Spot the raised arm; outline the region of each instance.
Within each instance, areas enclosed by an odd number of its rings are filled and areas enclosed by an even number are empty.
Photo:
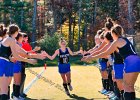
[[[29,53],[33,53],[39,51],[41,48],[37,46],[32,50],[27,52]]]
[[[30,58],[44,59],[46,57],[43,57],[43,54],[39,54],[38,52],[38,54],[34,54],[30,53],[27,51],[26,51],[17,44],[16,45],[16,50],[19,52],[17,53],[23,57]]]
[[[112,44],[108,44],[106,45],[101,49],[98,51],[92,53],[91,56],[94,56],[101,53],[106,51],[111,45]],[[105,57],[106,59],[106,56]],[[103,58],[104,58],[104,57],[103,56]]]
[[[70,55],[75,56],[73,55],[77,55],[82,52],[81,50],[76,52],[72,52],[70,48],[68,46],[68,50],[70,54]]]
[[[28,59],[21,56],[20,56],[18,52],[15,48],[17,45],[14,39],[10,39],[9,37],[9,45],[11,49],[13,57],[17,60],[20,61],[27,62],[31,64],[35,64],[37,61],[33,59]]]
[[[58,48],[52,56],[51,56],[47,53],[45,51],[45,55],[51,60],[52,60],[59,54],[59,50]]]
[[[99,54],[92,56],[91,56],[84,60],[85,61],[89,61],[87,62],[94,60],[92,59],[101,58],[107,56],[113,53],[117,48],[117,41],[114,41],[107,50]]]
[[[97,45],[96,45],[91,49],[89,50],[85,53],[90,53],[96,49],[97,49]]]
[[[104,40],[99,47],[94,49],[94,50],[91,51],[91,53],[101,50],[106,44],[106,42]]]

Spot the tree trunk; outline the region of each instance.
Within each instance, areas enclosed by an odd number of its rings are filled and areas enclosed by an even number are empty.
[[[72,23],[72,11],[70,11],[69,14],[69,47],[73,50],[72,37],[71,27]]]
[[[36,40],[36,22],[37,8],[37,2],[38,1],[34,0],[34,5],[33,14],[32,27],[32,42],[33,42],[37,41]],[[34,48],[35,44],[33,43],[32,45]]]
[[[82,0],[80,0],[79,5],[79,14],[78,27],[78,51],[80,48],[80,30],[81,18],[81,6]]]

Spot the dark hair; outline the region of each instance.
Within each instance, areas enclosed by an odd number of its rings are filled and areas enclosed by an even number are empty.
[[[105,27],[109,30],[111,30],[112,26],[113,28],[113,23],[111,18],[108,18],[106,24],[105,22]]]
[[[23,37],[23,34],[20,32],[19,32],[16,38],[16,40],[19,40],[20,37]]]
[[[25,33],[23,35],[24,38],[29,36]]]
[[[98,30],[97,33],[98,36],[102,34],[103,30]]]
[[[0,24],[0,37],[2,37],[6,35],[7,34],[7,30],[4,26],[4,24]]]
[[[16,31],[19,31],[19,27],[15,24],[11,24],[10,26],[9,24],[9,30],[8,34],[11,35],[15,34]]]
[[[124,31],[123,30],[122,26],[118,25],[116,25],[112,28],[111,32],[116,34],[118,37],[122,36]]]
[[[99,37],[100,39],[104,39],[104,32],[102,32],[102,33]]]
[[[113,39],[111,35],[111,32],[107,32],[104,34],[104,38],[105,38],[110,41],[113,41]]]

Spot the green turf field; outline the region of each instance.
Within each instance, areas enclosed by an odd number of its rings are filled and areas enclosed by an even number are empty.
[[[75,89],[71,92],[71,96],[68,96],[65,94],[61,84],[62,84],[62,81],[60,76],[57,70],[57,67],[47,67],[47,68],[40,78],[32,85],[28,92],[27,91],[28,96],[27,100],[109,100],[105,97],[107,96],[102,95],[98,92],[101,88],[101,77],[98,68],[97,68],[93,66],[73,66],[71,67],[72,71],[72,84],[74,88]],[[26,69],[27,78],[25,87],[36,77],[35,74],[39,74],[44,68],[42,67],[39,68],[32,68]],[[140,98],[140,75],[136,84],[137,96],[137,98]],[[139,100],[140,100],[140,99],[136,99]]]

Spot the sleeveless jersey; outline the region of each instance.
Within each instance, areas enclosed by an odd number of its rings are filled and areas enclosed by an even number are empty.
[[[69,52],[67,47],[64,53],[60,48],[59,51],[59,63],[61,64],[65,64],[69,63]]]
[[[134,48],[132,44],[127,38],[122,38],[126,41],[126,45],[120,48],[118,48],[119,50],[119,52],[124,59],[129,56],[132,55],[137,55],[137,53],[136,53]]]

